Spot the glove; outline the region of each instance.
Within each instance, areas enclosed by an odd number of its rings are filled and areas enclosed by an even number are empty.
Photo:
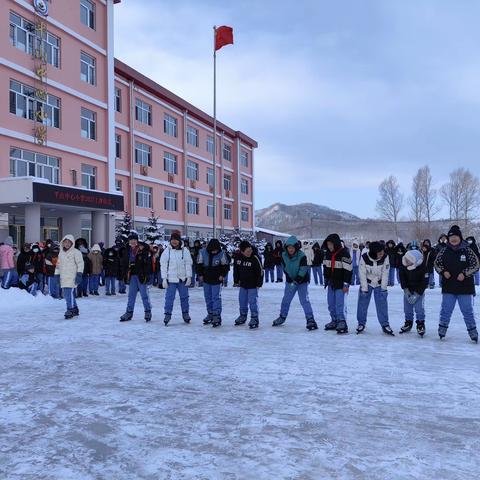
[[[81,284],[83,278],[83,274],[78,272],[76,275],[75,279],[75,283],[77,286]]]
[[[162,283],[162,287],[165,289],[169,288],[168,287],[168,283],[167,279],[163,279]]]
[[[407,301],[410,305],[414,305],[417,301],[420,296],[418,293],[414,292],[409,291],[411,290],[405,289],[404,293]]]
[[[186,287],[190,287],[192,283],[191,277],[187,277],[186,282],[185,280],[185,285]]]

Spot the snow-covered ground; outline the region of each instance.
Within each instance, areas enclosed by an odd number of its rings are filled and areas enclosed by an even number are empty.
[[[302,312],[296,299],[286,325],[275,330],[269,325],[278,313],[282,286],[268,285],[261,290],[261,327],[256,332],[232,325],[237,312],[237,289],[224,289],[224,325],[219,329],[201,326],[204,310],[201,289],[191,291],[193,324],[186,325],[176,317],[167,329],[162,322],[163,291],[153,288],[154,322],[146,325],[139,307],[132,322],[122,324],[117,321],[125,309],[126,296],[88,298],[79,301],[81,316],[73,320],[63,320],[64,303],[44,297],[33,298],[16,290],[0,291],[0,479],[123,480],[148,479],[366,479],[371,480],[478,479],[480,468],[480,368],[479,347],[471,342],[457,310],[445,341],[439,342],[436,332],[440,300],[440,290],[428,291],[427,335],[422,339],[413,333],[393,338],[383,335],[375,319],[373,302],[365,335],[339,336],[329,331],[306,332]],[[389,292],[391,323],[397,332],[403,322],[402,293],[397,286]],[[327,322],[325,290],[313,286],[310,294],[318,322]],[[357,291],[355,287],[349,297],[350,327],[354,332]]]

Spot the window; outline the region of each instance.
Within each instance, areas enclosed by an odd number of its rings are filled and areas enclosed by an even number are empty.
[[[152,188],[142,185],[136,185],[136,206],[144,208],[152,209]]]
[[[151,166],[151,146],[145,144],[140,142],[135,142],[135,163],[145,166]]]
[[[223,159],[229,161],[231,161],[231,146],[226,144],[224,144],[223,147]]]
[[[227,220],[232,220],[232,205],[230,204],[224,204],[224,219]]]
[[[211,153],[212,155],[214,152],[214,141],[213,136],[209,136],[211,135],[207,136],[206,145],[207,152]]]
[[[178,133],[177,128],[177,119],[169,114],[165,113],[164,116],[164,133],[172,136],[177,137]]]
[[[96,176],[97,168],[90,165],[82,164],[81,166],[82,182],[82,186],[87,189],[92,190],[96,190]]]
[[[96,113],[86,108],[82,107],[81,110],[81,136],[87,139],[96,140]]]
[[[58,184],[60,177],[60,160],[55,157],[16,148],[10,148],[10,176],[16,177],[29,176],[46,179],[51,183]]]
[[[164,198],[164,209],[167,211],[177,211],[177,193],[168,191],[165,191]]]
[[[80,72],[80,76],[81,80],[91,85],[95,85],[96,81],[96,63],[95,58],[83,52],[81,52]]]
[[[93,2],[89,0],[80,0],[80,14],[81,22],[88,27],[95,30],[95,6]]]
[[[177,156],[169,152],[164,152],[164,171],[165,171],[170,174],[177,174]]]
[[[122,191],[122,181],[118,179],[115,180],[115,185],[116,191]]]
[[[46,62],[54,67],[59,68],[60,64],[60,39],[46,30],[42,31],[36,29],[35,25],[14,13],[10,11],[10,41],[13,46],[33,56],[35,54],[43,57]]]
[[[28,119],[37,121],[45,125],[60,128],[60,99],[41,90],[36,90],[32,87],[25,85],[11,79],[10,84],[10,113]]]
[[[207,203],[207,216],[209,217],[213,217],[214,215],[214,204],[213,200],[208,200]]]
[[[188,196],[187,201],[187,210],[188,214],[194,215],[198,215],[199,213],[199,201],[198,197],[196,197]]]
[[[188,160],[187,163],[187,177],[188,179],[198,181],[199,175],[199,167],[197,163],[190,160]]]
[[[121,89],[117,87],[115,87],[115,111],[120,113],[121,111]]]
[[[250,221],[249,220],[249,208],[247,207],[241,207],[241,221],[246,222]]]
[[[248,152],[245,151],[241,151],[240,160],[241,166],[248,167],[249,163]]]
[[[206,180],[208,185],[212,187],[214,186],[214,181],[215,183],[214,176],[214,169],[209,167],[207,167],[207,171]]]
[[[232,178],[231,175],[224,175],[224,190],[226,191],[230,191],[231,189]]]
[[[152,106],[148,104],[137,98],[136,101],[135,112],[135,116],[136,120],[140,122],[152,126]]]
[[[243,179],[242,177],[241,182],[241,193],[247,195],[248,195],[249,191],[249,184],[247,179]]]
[[[198,147],[199,145],[199,130],[191,126],[187,126],[187,143],[193,146]]]
[[[119,134],[115,134],[115,146],[116,158],[121,158],[121,135]]]

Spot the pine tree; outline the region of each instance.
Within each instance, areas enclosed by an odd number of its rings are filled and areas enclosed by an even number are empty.
[[[149,218],[148,219],[148,226],[144,227],[145,239],[146,243],[153,243],[158,240],[163,240],[162,226],[158,222],[158,217],[155,216],[155,212],[152,210]]]
[[[131,234],[132,230],[132,221],[131,216],[127,213],[129,212],[124,212],[124,216],[120,223],[117,225],[116,229],[116,233],[117,237],[120,237],[124,243],[127,243],[129,235]]]

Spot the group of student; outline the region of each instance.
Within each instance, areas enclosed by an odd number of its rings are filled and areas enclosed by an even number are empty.
[[[385,334],[395,335],[389,323],[388,289],[397,278],[404,292],[404,306],[405,322],[399,333],[410,332],[415,319],[418,335],[425,335],[425,290],[434,287],[433,269],[438,272],[442,289],[442,300],[438,333],[441,339],[445,337],[454,307],[458,301],[471,340],[478,342],[478,336],[473,308],[475,280],[479,270],[479,253],[474,238],[464,240],[459,227],[455,225],[442,237],[434,248],[425,240],[420,247],[415,241],[405,246],[393,242],[373,241],[364,245],[354,242],[350,251],[337,234],[328,235],[322,244],[301,242],[293,235],[284,243],[267,244],[261,253],[249,241],[242,241],[232,257],[217,238],[202,244],[197,240],[191,249],[182,239],[179,231],[173,231],[168,246],[142,243],[135,232],[131,234],[126,245],[119,238],[110,249],[98,244],[89,249],[85,240],[66,235],[60,245],[47,241],[43,249],[37,244],[26,246],[15,256],[10,237],[0,247],[0,267],[3,271],[2,288],[16,285],[34,294],[47,288],[52,296],[65,298],[67,305],[65,319],[80,315],[76,299],[89,294],[98,295],[99,285],[104,283],[107,295],[115,295],[117,281],[120,293],[128,293],[127,308],[119,321],[126,322],[132,320],[138,293],[142,299],[145,321],[152,321],[152,311],[149,292],[151,284],[165,289],[164,318],[165,326],[171,322],[175,298],[178,291],[184,323],[190,323],[189,302],[189,288],[196,284],[203,287],[207,315],[203,324],[218,328],[222,323],[222,307],[221,290],[226,284],[233,259],[233,285],[239,288],[239,315],[234,325],[245,325],[250,311],[249,328],[254,329],[259,327],[258,292],[265,281],[286,281],[279,314],[272,324],[275,328],[285,323],[293,299],[297,294],[304,312],[307,330],[318,330],[308,291],[312,275],[315,284],[325,284],[330,320],[324,328],[342,334],[348,333],[346,310],[346,297],[352,284],[360,284],[357,306],[357,335],[365,331],[369,305],[373,295],[379,324]]]

